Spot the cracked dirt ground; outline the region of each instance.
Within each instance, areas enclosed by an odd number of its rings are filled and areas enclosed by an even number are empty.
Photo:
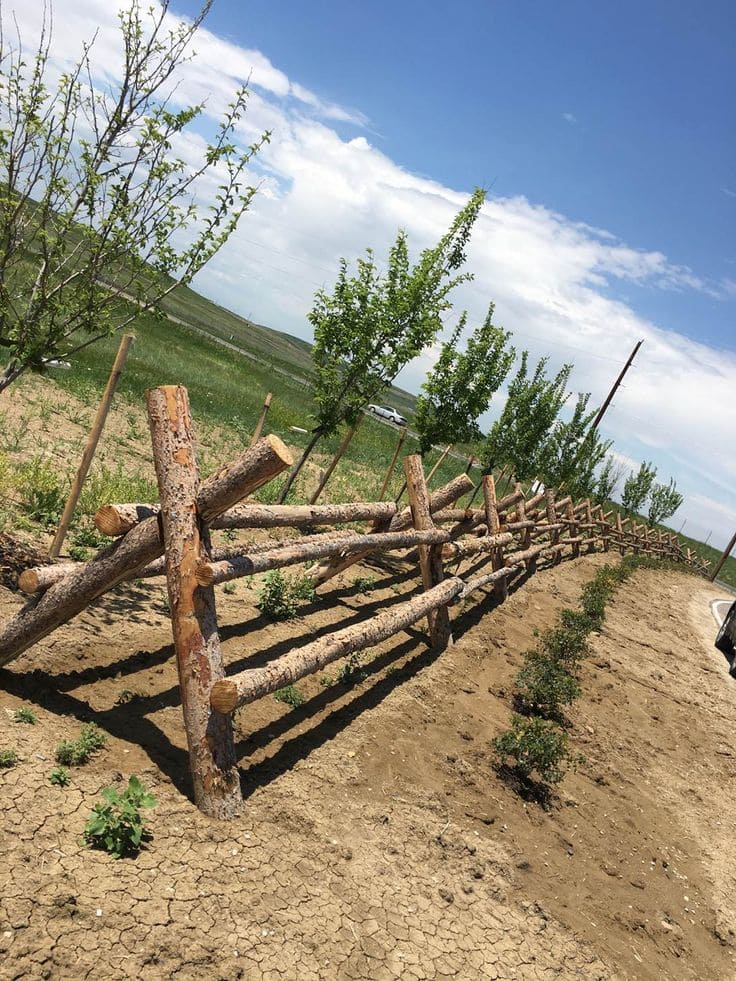
[[[19,765],[0,772],[0,978],[110,978],[563,978],[720,979],[734,976],[736,847],[732,833],[735,695],[725,662],[713,649],[706,602],[717,592],[689,575],[640,572],[620,590],[583,672],[583,696],[570,712],[572,744],[587,759],[567,777],[548,811],[515,795],[493,770],[489,742],[508,720],[510,684],[536,628],[549,626],[604,559],[596,555],[540,572],[491,614],[488,603],[459,612],[456,646],[437,659],[428,654],[418,631],[373,650],[361,682],[351,687],[309,679],[300,685],[307,701],[297,711],[265,698],[236,717],[246,804],[243,818],[229,825],[208,821],[189,803],[183,737],[168,625],[157,603],[161,591],[141,586],[131,606],[129,590],[113,595],[0,673],[0,747],[17,749]],[[360,595],[347,577],[297,623],[263,626],[247,586],[218,598],[227,664],[252,664],[345,618],[400,599],[404,581]],[[152,839],[137,858],[118,861],[80,844],[81,831],[101,788],[137,772],[158,799],[150,820]],[[108,733],[108,745],[62,789],[48,784],[54,745],[92,718]],[[11,711],[30,704],[39,716],[35,727],[11,722]],[[0,615],[9,615],[19,599],[3,589]]]

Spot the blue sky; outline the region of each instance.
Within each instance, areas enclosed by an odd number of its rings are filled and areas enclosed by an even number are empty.
[[[476,280],[456,290],[456,311],[468,309],[472,325],[495,300],[497,319],[533,357],[550,356],[550,368],[574,360],[573,387],[600,403],[636,340],[645,339],[635,366],[608,412],[603,428],[624,468],[652,459],[664,483],[673,475],[687,499],[671,524],[723,545],[736,527],[736,398],[736,136],[734,132],[736,3],[508,2],[423,3],[287,2],[217,0],[194,46],[198,56],[181,71],[173,101],[186,105],[208,97],[204,126],[212,128],[237,84],[250,77],[251,101],[239,133],[246,144],[268,127],[274,136],[254,167],[261,189],[231,242],[194,282],[204,294],[259,322],[309,338],[308,314],[316,288],[332,286],[341,255],[352,261],[370,245],[383,257],[400,226],[405,228],[414,252],[434,243],[477,184],[490,194],[474,230],[467,263]],[[99,28],[93,58],[98,78],[114,82],[120,61],[114,2],[107,0],[68,0],[54,25],[52,54],[60,68],[78,53],[80,40]],[[416,392],[436,349],[404,369],[399,383]],[[22,36],[39,31],[41,5],[26,4],[15,9]],[[204,143],[195,135],[175,148],[188,163],[200,159]],[[191,0],[173,0],[173,16],[194,14]],[[485,421],[496,416],[504,400],[501,392]]]

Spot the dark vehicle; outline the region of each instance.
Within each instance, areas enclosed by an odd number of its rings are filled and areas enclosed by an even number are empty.
[[[715,641],[715,647],[727,656],[730,662],[730,673],[732,677],[736,677],[736,601],[730,607],[719,630],[718,634]]]

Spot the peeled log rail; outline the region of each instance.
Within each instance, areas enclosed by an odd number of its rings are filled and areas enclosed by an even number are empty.
[[[443,557],[451,561],[458,561],[471,555],[491,550],[505,545],[513,541],[513,535],[509,533],[502,533],[494,535],[488,535],[481,538],[448,542],[443,549]]]
[[[371,551],[383,551],[406,548],[419,544],[429,545],[446,543],[449,539],[449,533],[441,529],[357,535],[353,538],[344,538],[318,541],[308,540],[257,555],[245,555],[218,562],[201,563],[196,570],[197,581],[202,585],[214,585],[245,576],[268,571],[288,565],[333,556],[344,556],[363,551],[369,546]]]
[[[491,585],[496,586],[501,582],[508,583],[508,580],[523,571],[523,564],[519,563],[508,567],[501,568],[495,571],[477,577],[466,582],[460,598],[464,599],[478,589]],[[503,599],[507,594],[503,594]]]
[[[321,669],[343,656],[363,650],[382,642],[416,622],[433,610],[451,602],[463,592],[463,584],[460,579],[453,577],[392,609],[382,612],[360,623],[351,625],[294,650],[262,667],[248,669],[216,683],[211,691],[211,704],[216,711],[226,713],[298,681],[305,676]]]
[[[474,487],[468,475],[461,475],[430,495],[430,513],[444,510]],[[312,577],[317,587],[372,553],[373,548],[369,548],[364,551],[344,558],[335,558],[322,564],[314,570]],[[371,535],[388,531],[400,531],[411,527],[412,517],[410,508],[405,508],[400,513],[395,515],[388,525],[378,527],[371,531]]]
[[[113,543],[76,571],[50,587],[39,601],[31,600],[10,620],[0,628],[0,666],[5,665],[62,624],[79,614],[93,601],[163,554],[158,519],[154,516],[142,522],[123,538]],[[197,507],[202,521],[209,521],[292,465],[292,456],[279,437],[269,435],[247,450],[231,464],[219,470],[201,484],[197,498]]]
[[[296,527],[347,522],[390,519],[397,513],[397,507],[392,501],[319,505],[272,505],[246,504],[229,509],[211,522],[212,529]],[[95,514],[95,525],[101,533],[114,537],[127,533],[141,520],[158,514],[158,506],[146,504],[109,504],[101,507]]]

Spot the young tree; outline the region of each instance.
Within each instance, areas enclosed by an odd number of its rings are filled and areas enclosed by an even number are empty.
[[[612,456],[608,456],[598,475],[597,482],[592,495],[595,502],[602,505],[611,500],[612,494],[620,479],[621,475],[621,467],[617,467]]]
[[[494,305],[490,304],[484,322],[473,330],[469,337],[464,351],[459,350],[459,343],[467,323],[467,313],[463,313],[451,337],[442,345],[438,359],[427,375],[416,403],[415,424],[419,437],[419,449],[423,457],[438,442],[459,443],[481,438],[477,419],[487,409],[492,397],[504,381],[515,359],[515,349],[508,346],[510,334],[492,323]]]
[[[654,484],[651,490],[648,517],[650,526],[661,523],[673,515],[683,502],[684,498],[677,490],[675,481],[671,478],[668,485]]]
[[[591,393],[579,393],[571,420],[556,422],[540,452],[541,460],[539,474],[547,485],[560,488],[564,483],[566,492],[576,497],[592,496],[597,483],[596,470],[605,458],[612,443],[602,439],[596,429],[590,427],[597,410],[587,411]]]
[[[50,17],[46,19],[32,58],[0,28],[0,349],[5,363],[0,372],[0,392],[28,369],[41,369],[51,357],[69,358],[84,346],[123,328],[182,283],[187,283],[226,243],[257,190],[244,179],[247,165],[270,136],[267,132],[246,150],[237,146],[234,134],[246,108],[247,88],[238,89],[198,163],[188,163],[175,153],[205,105],[174,107],[175,71],[190,59],[189,45],[213,1],[208,0],[192,22],[169,20],[167,0],[142,13],[137,0],[120,13],[122,65],[120,81],[97,83],[93,61],[93,42],[81,43],[81,55],[74,66],[55,79],[50,59]],[[217,184],[217,191],[204,206],[197,201],[203,179]]]
[[[631,515],[640,513],[651,491],[657,472],[656,468],[651,463],[643,462],[637,472],[633,472],[625,482],[623,488],[621,503],[624,510],[627,514]]]
[[[466,258],[465,251],[471,231],[486,194],[478,188],[435,247],[425,249],[415,266],[410,265],[406,233],[401,229],[388,255],[387,271],[383,273],[377,268],[372,250],[357,261],[357,274],[349,276],[347,260],[342,258],[337,282],[331,294],[320,289],[308,318],[314,329],[315,343],[313,347],[315,422],[311,438],[302,456],[281,490],[280,500],[284,501],[294,481],[320,438],[334,434],[343,423],[353,424],[367,403],[378,399],[403,367],[434,341],[442,326],[441,314],[452,306],[447,296],[455,286],[473,277],[467,273],[458,273]]]
[[[481,461],[485,472],[491,472],[495,467],[510,465],[519,481],[534,478],[543,469],[545,448],[550,433],[567,396],[565,390],[572,368],[572,364],[565,364],[553,378],[548,378],[546,372],[547,358],[540,359],[531,377],[528,371],[528,351],[523,351],[519,368],[509,386],[507,401],[501,414],[488,433],[481,452]]]

